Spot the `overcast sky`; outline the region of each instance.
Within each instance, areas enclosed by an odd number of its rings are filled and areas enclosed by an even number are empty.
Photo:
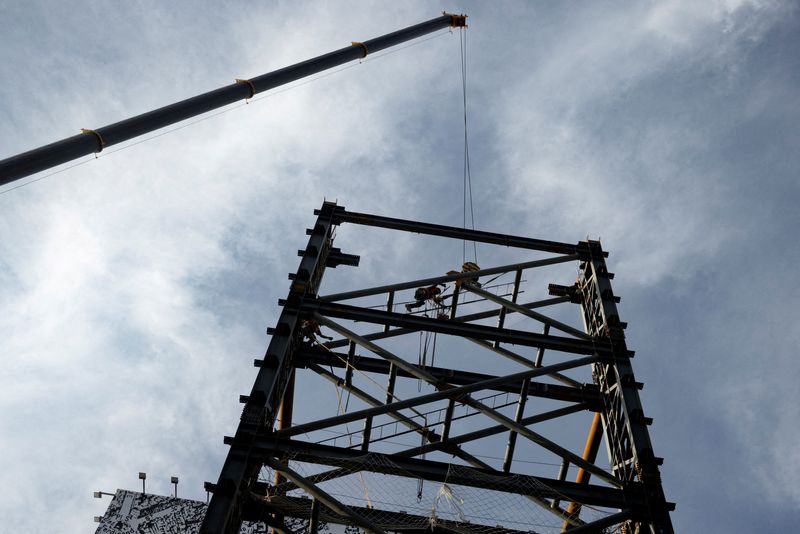
[[[798,254],[800,134],[800,15],[794,2],[763,1],[403,3],[219,2],[0,2],[0,159],[123,118],[437,16],[442,9],[469,14],[467,46],[470,136],[477,227],[568,242],[601,237],[615,278],[637,378],[646,384],[642,397],[656,454],[664,457],[663,482],[678,532],[789,532],[800,522],[800,399]],[[18,189],[0,191],[0,532],[91,532],[106,503],[91,499],[92,490],[137,489],[137,471],[148,471],[151,491],[169,493],[169,476],[181,476],[180,494],[203,499],[202,481],[216,479],[240,411],[238,395],[249,391],[255,374],[251,359],[264,355],[266,327],[273,325],[313,214],[326,197],[352,210],[460,225],[463,122],[458,33],[442,32],[433,39],[257,101],[172,133],[112,153]],[[403,280],[409,271],[383,272],[380,262],[358,268],[365,284]],[[347,251],[368,256],[387,243],[376,238]],[[438,275],[415,264],[415,274]]]

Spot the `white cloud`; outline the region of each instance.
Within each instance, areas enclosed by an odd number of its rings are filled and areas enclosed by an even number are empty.
[[[423,45],[372,61],[113,154],[0,197],[0,325],[4,362],[0,377],[0,487],[11,488],[0,505],[4,531],[89,531],[103,504],[90,501],[91,490],[137,486],[136,471],[148,470],[156,492],[173,473],[181,476],[183,494],[202,499],[201,480],[216,477],[225,450],[220,437],[233,432],[239,409],[236,396],[249,390],[254,373],[250,363],[267,345],[263,330],[274,321],[304,234],[324,196],[338,198],[348,209],[460,224],[460,83],[455,35],[445,35]],[[603,236],[622,285],[640,299],[660,293],[690,295],[703,275],[731,276],[737,265],[721,264],[743,238],[754,243],[770,224],[781,226],[789,216],[767,209],[763,220],[751,218],[743,188],[751,176],[729,172],[747,163],[730,150],[731,139],[741,135],[741,123],[784,114],[797,87],[788,80],[753,80],[751,56],[793,10],[782,4],[670,2],[609,10],[607,6],[573,8],[509,5],[519,23],[476,5],[470,31],[470,117],[479,227],[567,241]],[[424,4],[343,9],[339,4],[207,7],[200,16],[185,5],[139,4],[114,10],[94,5],[88,13],[45,3],[30,13],[17,8],[0,50],[0,77],[10,83],[0,90],[1,144],[14,152],[148,109],[427,18],[431,10]],[[739,390],[736,373],[695,377],[720,387],[727,425],[738,426],[762,494],[777,502],[766,473],[777,473],[784,485],[798,474],[780,467],[791,454],[793,409],[776,411],[766,454],[746,436],[761,429],[760,413],[772,408],[770,390],[793,399],[791,344],[774,343],[784,330],[764,336],[742,332],[741,346],[769,346],[777,355],[778,374],[763,373]],[[370,253],[386,244],[385,235],[343,230],[354,237],[341,246],[365,257],[358,271],[336,272],[337,279],[356,284],[383,281],[400,267]],[[725,335],[733,300],[723,308],[693,311],[711,333]],[[776,285],[748,296],[765,316],[783,289]],[[421,253],[407,237],[392,245],[422,271]],[[693,490],[674,480],[681,517]],[[785,307],[766,321],[777,323],[793,313]],[[636,318],[649,328],[660,318]],[[655,384],[660,394],[677,384]],[[737,287],[750,278],[738,272]]]

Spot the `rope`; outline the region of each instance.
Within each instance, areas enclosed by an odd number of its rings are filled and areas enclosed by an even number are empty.
[[[344,358],[323,344],[318,344],[317,346],[322,347],[336,357],[345,364],[345,366],[350,368],[355,372],[362,376],[385,393],[385,394],[389,395],[396,401],[401,401],[402,399],[388,390],[388,389],[365,373],[354,366]],[[426,426],[427,424],[427,419],[426,415],[420,412],[413,407],[409,407],[408,409],[424,419]],[[331,372],[333,373],[332,367]]]
[[[468,138],[467,103],[467,94],[466,87],[467,83],[466,70],[466,36],[463,27],[459,33],[460,37],[461,66],[462,80],[463,117],[464,127],[464,161],[463,184],[463,228],[467,229],[467,198],[469,198],[469,207],[472,231],[475,229],[473,200]],[[462,241],[462,263],[466,263],[466,240]],[[475,241],[473,241],[473,252],[474,262],[478,263],[477,254],[477,246]]]
[[[344,411],[342,408],[342,402],[341,387],[338,383],[334,385],[338,400],[337,415],[340,415],[347,412],[350,398],[350,391],[347,389],[347,398],[345,402]],[[364,497],[367,504],[367,507],[371,509],[373,506],[369,494],[369,490],[363,475],[363,472],[359,472],[358,476],[360,484],[364,493]],[[345,423],[345,429],[347,433],[348,441],[351,448],[353,444],[352,439],[353,435],[350,431],[347,423]],[[333,374],[333,370],[331,367],[331,371]]]

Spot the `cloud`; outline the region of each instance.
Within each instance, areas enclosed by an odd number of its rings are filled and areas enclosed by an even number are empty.
[[[136,471],[147,470],[153,492],[167,492],[169,475],[181,476],[181,495],[203,499],[202,480],[215,478],[226,451],[221,437],[234,431],[240,408],[236,396],[249,390],[254,375],[251,360],[264,354],[266,327],[273,325],[307,227],[323,197],[336,198],[349,209],[449,224],[461,223],[461,98],[456,34],[437,38],[231,110],[222,115],[103,157],[0,197],[0,329],[4,358],[0,379],[1,486],[11,490],[0,505],[1,531],[88,531],[104,504],[90,501],[91,490],[138,486]],[[797,12],[786,4],[763,2],[673,2],[620,7],[502,4],[506,17],[470,3],[468,98],[477,223],[481,228],[571,242],[602,236],[629,321],[637,373],[646,383],[645,410],[656,415],[656,451],[667,457],[664,476],[669,498],[679,502],[675,525],[717,525],[689,508],[704,495],[675,473],[745,472],[756,488],[744,495],[783,522],[790,514],[776,505],[800,496],[780,491],[798,476],[785,459],[793,457],[797,327],[791,324],[796,207],[797,75],[792,73]],[[433,16],[425,3],[348,9],[338,4],[228,7],[150,3],[80,9],[48,2],[10,10],[0,48],[0,137],[4,152],[13,153],[100,125]],[[429,272],[460,259],[460,245],[441,251],[434,242],[342,227],[342,247],[364,257],[361,268],[329,273],[342,286],[370,285]],[[692,455],[695,439],[703,449],[720,446],[719,456]],[[707,421],[713,420],[731,443],[718,445]],[[720,512],[741,519],[734,505],[713,499]],[[414,263],[414,274],[391,259],[399,257]],[[688,388],[698,399],[675,398]],[[393,255],[374,254],[391,243]],[[665,428],[659,421],[686,420]]]

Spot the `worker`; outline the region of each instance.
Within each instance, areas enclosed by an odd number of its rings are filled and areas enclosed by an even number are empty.
[[[332,340],[332,337],[322,334],[319,322],[313,319],[301,320],[300,332],[301,331],[304,340],[308,339],[312,343],[319,343],[317,336],[327,340]]]
[[[478,282],[478,278],[477,276],[473,278],[465,278],[457,280],[455,282],[456,287],[459,288],[463,285],[471,284],[476,286],[480,288],[481,284]],[[472,272],[480,271],[480,267],[476,263],[472,262],[467,262],[462,265],[461,273]],[[456,271],[448,271],[447,274],[449,276],[457,274],[461,274]]]
[[[414,296],[415,302],[413,303],[407,303],[405,306],[408,312],[415,308],[421,307],[427,302],[431,300],[438,305],[442,303],[442,297],[440,296],[442,291],[439,286],[446,287],[445,284],[435,284],[433,285],[416,289]]]

